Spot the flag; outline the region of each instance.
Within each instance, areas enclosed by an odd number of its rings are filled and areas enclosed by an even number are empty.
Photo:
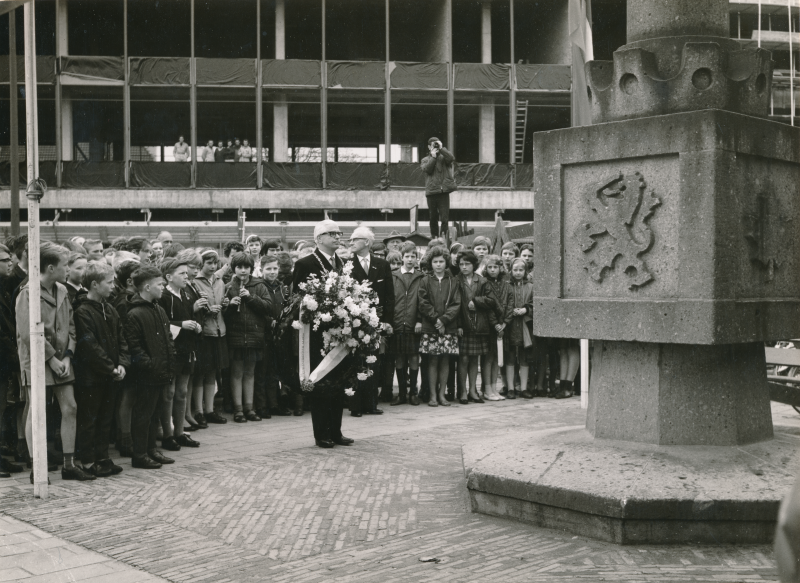
[[[591,102],[588,96],[588,88],[585,72],[585,63],[594,60],[591,24],[591,0],[569,0],[568,14],[572,60],[571,74],[572,78],[571,118],[573,126],[591,125]]]

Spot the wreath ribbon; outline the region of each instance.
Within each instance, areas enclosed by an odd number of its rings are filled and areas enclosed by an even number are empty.
[[[301,305],[299,321],[303,324],[299,331],[299,373],[302,389],[307,392],[312,391],[315,383],[322,379],[343,361],[348,352],[346,344],[337,346],[328,353],[314,370],[310,372],[310,347],[311,327],[310,323],[302,323],[303,308]]]

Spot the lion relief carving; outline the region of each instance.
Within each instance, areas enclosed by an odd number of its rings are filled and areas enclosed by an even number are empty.
[[[647,185],[643,175],[637,171],[633,176],[627,176],[621,172],[589,187],[586,198],[590,207],[590,220],[581,224],[577,229],[576,238],[583,252],[584,266],[592,279],[601,283],[607,270],[619,269],[629,278],[629,289],[640,287],[653,280],[653,276],[641,256],[651,249],[655,236],[647,223],[662,201]]]

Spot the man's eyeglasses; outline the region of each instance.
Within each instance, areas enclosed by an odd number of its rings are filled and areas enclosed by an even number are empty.
[[[336,231],[334,232],[327,232],[323,234],[325,234],[335,238],[339,238],[343,236],[343,233],[341,232]]]

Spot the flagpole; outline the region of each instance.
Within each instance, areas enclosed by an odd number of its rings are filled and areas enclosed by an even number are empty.
[[[26,116],[26,142],[28,187],[26,193],[28,200],[29,312],[30,334],[30,386],[32,434],[34,497],[44,499],[48,497],[45,400],[44,324],[41,320],[40,289],[39,203],[44,191],[43,183],[39,182],[37,100],[35,48],[35,0],[24,3],[24,45]]]
[[[793,54],[792,25],[792,19],[791,4],[792,0],[787,0],[788,21],[789,25],[788,27],[789,47],[790,80],[790,122],[793,127],[794,125],[795,109],[794,84],[794,58]]]

